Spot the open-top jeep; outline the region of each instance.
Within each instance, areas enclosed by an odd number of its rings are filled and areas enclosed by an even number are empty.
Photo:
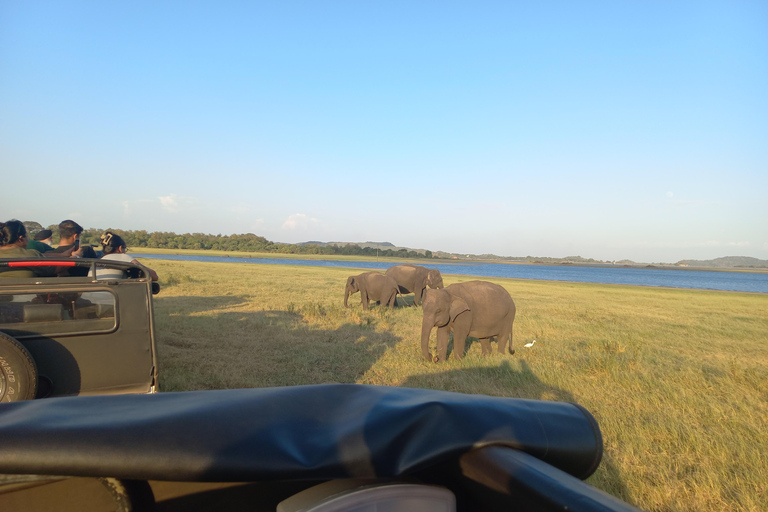
[[[125,279],[97,280],[92,277],[3,277],[0,271],[0,403],[54,396],[150,393],[157,391],[157,372],[152,295],[160,289],[151,279],[148,270],[140,265],[106,260],[66,258],[62,259],[44,258],[40,259],[0,259],[0,270],[33,269],[39,274],[55,275],[56,270],[78,268],[83,275],[88,267],[98,277],[98,269],[108,268],[124,270]]]

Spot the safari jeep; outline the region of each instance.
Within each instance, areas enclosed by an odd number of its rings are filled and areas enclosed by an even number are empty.
[[[17,267],[21,269],[36,269],[38,274],[55,275],[65,269],[74,274],[101,268],[114,268],[125,270],[126,279],[96,280],[91,277],[3,277],[0,272],[0,403],[58,396],[152,393],[157,391],[157,369],[152,296],[160,289],[151,279],[145,267],[128,263],[91,259],[43,259],[0,259],[0,267]]]

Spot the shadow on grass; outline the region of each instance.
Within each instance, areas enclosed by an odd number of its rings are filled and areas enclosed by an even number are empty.
[[[375,307],[357,323],[346,323],[337,328],[325,329],[316,326],[324,324],[323,317],[328,316],[328,323],[339,324],[338,309],[318,304],[290,305],[288,310],[238,311],[237,306],[250,304],[241,297],[219,296],[215,297],[158,297],[155,302],[161,390],[168,391],[244,388],[333,383],[353,383],[370,369],[388,349],[395,346],[401,339],[387,331],[377,332],[378,318]]]
[[[520,359],[520,369],[513,368],[509,360],[503,360],[500,365],[458,369],[435,373],[411,376],[403,382],[402,387],[437,389],[467,393],[482,393],[499,396],[536,400],[544,400],[574,403],[575,400],[571,392],[543,382],[532,370],[526,361]],[[612,461],[609,453],[604,452],[600,466],[594,475],[589,478],[589,483],[614,496],[629,502],[631,498],[618,468]]]
[[[501,396],[539,400],[551,400],[565,402],[574,402],[574,397],[570,392],[550,385],[540,380],[525,360],[520,360],[520,370],[514,368],[508,359],[497,365],[455,369],[437,373],[431,373],[411,376],[403,382],[403,387],[428,388],[470,393],[472,389],[480,389],[487,390],[489,394]]]

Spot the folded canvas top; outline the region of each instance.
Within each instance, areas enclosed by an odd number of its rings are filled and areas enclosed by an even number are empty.
[[[128,479],[219,482],[351,478],[381,478],[405,476],[459,456],[478,446],[501,445],[518,449],[583,480],[597,470],[603,451],[600,429],[590,413],[576,404],[493,397],[418,389],[342,384],[274,388],[58,398],[0,404],[0,473],[73,476],[107,476]]]

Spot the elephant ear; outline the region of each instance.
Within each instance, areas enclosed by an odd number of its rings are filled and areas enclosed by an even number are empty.
[[[439,283],[443,282],[442,281],[441,275],[438,269],[430,269],[428,276],[428,282],[429,286],[433,287],[437,287]]]
[[[456,317],[460,314],[466,311],[470,311],[468,304],[462,298],[458,297],[454,297],[451,302],[449,313],[451,322],[455,321]]]
[[[350,276],[348,279],[347,283],[347,287],[354,289],[356,288],[356,277],[354,276]]]

